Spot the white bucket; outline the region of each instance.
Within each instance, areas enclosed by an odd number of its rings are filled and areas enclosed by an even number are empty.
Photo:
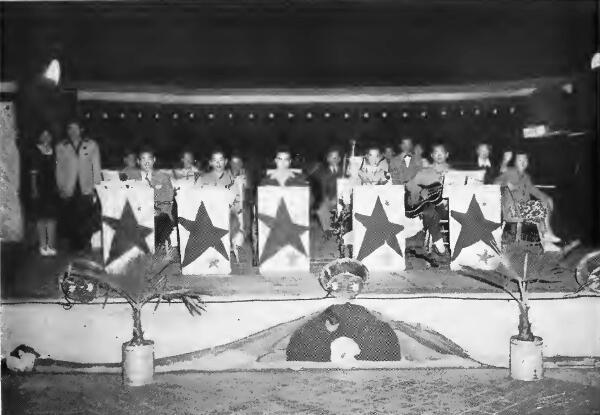
[[[535,337],[533,341],[522,341],[513,336],[510,341],[510,375],[512,379],[527,381],[543,380],[543,357],[542,353],[543,341],[541,337]]]
[[[152,383],[154,372],[154,342],[146,340],[144,344],[140,345],[132,345],[128,342],[123,344],[122,349],[122,371],[123,383],[128,386],[140,386]]]

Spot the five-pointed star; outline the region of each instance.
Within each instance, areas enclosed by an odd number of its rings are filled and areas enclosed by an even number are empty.
[[[502,225],[486,219],[485,218],[474,194],[470,203],[467,212],[463,213],[455,211],[450,212],[452,217],[461,224],[461,228],[452,256],[452,260],[455,260],[463,249],[481,241],[487,245],[495,252],[499,254],[500,250],[492,234],[494,230]]]
[[[494,257],[493,255],[489,255],[487,250],[488,249],[484,250],[483,254],[477,254],[477,257],[478,255],[480,261],[486,264],[488,264],[488,260]]]
[[[136,246],[146,253],[150,253],[150,249],[145,238],[153,232],[152,228],[139,225],[137,221],[131,206],[129,200],[126,200],[120,219],[112,218],[113,217],[103,216],[103,221],[109,226],[114,229],[115,233],[112,240],[108,258],[106,262],[108,264],[118,258],[131,249]]]
[[[296,224],[292,222],[289,212],[283,198],[281,198],[275,217],[268,216],[260,213],[257,217],[270,228],[270,232],[265,243],[260,259],[260,264],[273,256],[283,247],[287,245],[291,246],[301,253],[307,255],[303,244],[300,238],[301,234],[309,230],[308,226]]]
[[[224,257],[229,260],[228,254],[222,241],[222,237],[227,234],[229,230],[215,227],[212,222],[205,207],[204,202],[201,202],[194,221],[180,217],[179,222],[190,234],[186,247],[182,263],[182,267],[189,265],[202,255],[208,248],[212,247]]]
[[[218,268],[219,260],[220,259],[214,259],[209,262],[209,268],[216,267],[214,268]]]
[[[389,221],[379,196],[378,196],[371,215],[370,216],[358,213],[354,213],[356,218],[366,229],[365,235],[361,244],[357,259],[362,260],[386,243],[395,251],[402,256],[402,251],[399,245],[396,235],[404,229],[404,226]]]

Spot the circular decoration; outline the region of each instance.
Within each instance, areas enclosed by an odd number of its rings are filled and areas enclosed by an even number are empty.
[[[96,297],[98,289],[97,284],[82,278],[70,275],[65,275],[60,284],[62,292],[67,300],[74,302],[85,303],[89,303]]]
[[[329,294],[337,298],[348,299],[354,298],[361,292],[368,277],[368,270],[364,264],[357,260],[350,258],[342,258],[333,261],[326,265],[322,270],[319,276],[319,282],[323,289]]]
[[[582,290],[589,291],[600,294],[600,251],[594,251],[584,256],[577,265],[576,272],[576,279]]]

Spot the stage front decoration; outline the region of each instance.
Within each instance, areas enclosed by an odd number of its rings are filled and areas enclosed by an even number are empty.
[[[331,306],[305,324],[291,336],[286,352],[288,361],[305,361],[324,362],[344,360],[395,361],[400,360],[401,354],[398,338],[389,324],[382,321],[362,306],[348,303]]]
[[[102,212],[103,257],[107,271],[113,273],[119,272],[130,260],[142,253],[154,253],[154,190],[141,182],[104,182],[95,186],[101,202]]]
[[[228,189],[212,188],[200,188],[193,186],[180,186],[176,196],[178,211],[179,232],[182,256],[181,261],[182,273],[188,275],[217,274],[227,274],[231,272],[231,268],[229,255],[230,249],[230,219],[229,208],[231,201],[231,193]]]
[[[323,268],[319,276],[319,282],[322,288],[330,295],[337,298],[351,299],[356,297],[362,290],[367,279],[369,271],[360,261],[349,258],[342,258],[332,261]]]
[[[308,272],[310,259],[308,233],[309,229],[309,212],[308,208],[309,196],[309,187],[295,187],[261,186],[258,191],[259,251],[260,272],[291,270]]]
[[[460,270],[462,266],[467,265],[475,268],[488,269],[494,268],[497,263],[500,252],[501,227],[500,218],[501,213],[500,200],[500,190],[498,185],[475,185],[473,186],[451,186],[449,191],[451,195],[449,199],[450,223],[451,269]]]
[[[371,271],[382,270],[404,270],[406,265],[404,256],[405,240],[403,233],[407,219],[404,214],[404,186],[362,186],[354,188],[353,205],[354,219],[353,223],[354,239],[354,253],[357,259],[364,262]]]

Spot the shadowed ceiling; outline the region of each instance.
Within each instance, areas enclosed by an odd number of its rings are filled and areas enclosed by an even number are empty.
[[[240,1],[165,4],[153,3],[3,3],[3,62],[2,80],[14,80],[28,76],[39,70],[55,44],[60,46],[67,82],[103,82],[125,84],[176,85],[186,87],[244,87],[453,84],[567,75],[586,70],[596,46],[596,2],[589,0],[557,1],[324,1]]]

